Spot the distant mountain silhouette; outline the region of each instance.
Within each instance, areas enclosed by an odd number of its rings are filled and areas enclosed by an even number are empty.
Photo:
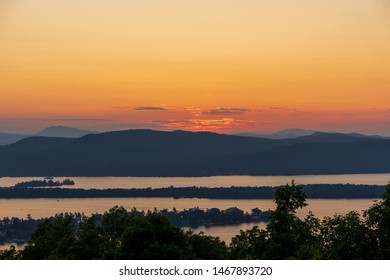
[[[22,139],[30,136],[31,135],[14,134],[8,133],[4,133],[0,132],[0,145],[6,145],[17,142],[18,141]]]
[[[301,129],[292,128],[294,129],[288,129],[279,131],[275,133],[269,134],[248,133],[240,133],[236,135],[243,136],[254,137],[272,139],[287,139],[294,138],[311,135],[317,132],[318,131],[314,131]]]
[[[36,136],[54,137],[77,138],[81,137],[88,134],[95,134],[100,132],[95,131],[83,130],[76,128],[69,127],[63,126],[52,126],[46,128],[39,132],[35,134],[18,134],[4,133],[0,132],[0,145],[7,145],[15,143],[20,140],[26,138]]]
[[[78,138],[88,134],[95,134],[99,132],[94,131],[83,130],[76,128],[69,127],[63,126],[52,126],[44,129],[36,134],[36,136],[58,137],[74,138]]]
[[[51,137],[35,136],[25,138],[15,143],[8,145],[6,149],[10,151],[21,152],[27,152],[27,153],[46,150],[50,150],[61,147],[72,142],[74,140],[70,138]]]
[[[367,136],[360,134],[353,134],[333,133],[319,132],[315,132],[314,134],[306,136],[299,137],[292,139],[288,139],[290,144],[291,143],[346,143],[359,142],[370,139],[379,139],[376,137]]]
[[[148,130],[130,130],[95,134],[89,134],[77,139],[64,138],[33,137],[24,139],[14,144],[0,147],[0,175],[5,176],[204,176],[227,175],[278,175],[311,174],[365,173],[390,172],[390,139],[382,139],[334,133],[318,133],[298,138],[277,140],[219,134],[207,132],[192,132],[180,131],[168,132]]]

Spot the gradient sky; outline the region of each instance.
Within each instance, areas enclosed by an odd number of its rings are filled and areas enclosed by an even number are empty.
[[[230,133],[249,131],[263,133],[294,127],[318,130],[390,135],[390,1],[381,0],[114,0],[0,0],[0,132],[35,132],[49,125],[63,125],[100,130],[136,128],[202,130]]]

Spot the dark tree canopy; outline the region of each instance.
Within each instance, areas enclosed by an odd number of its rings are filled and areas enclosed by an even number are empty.
[[[40,223],[24,250],[16,251],[14,247],[0,252],[0,259],[390,259],[390,183],[387,187],[383,198],[361,214],[357,212],[351,212],[345,215],[336,215],[319,220],[310,212],[303,220],[295,214],[298,209],[306,206],[305,192],[293,182],[277,189],[275,195],[276,209],[270,214],[270,221],[265,229],[254,228],[238,233],[228,246],[218,238],[183,230],[172,225],[167,218],[157,211],[144,213],[134,210],[128,211],[122,207],[115,206],[103,215],[94,215],[90,217],[63,215],[58,215],[53,219],[47,219]],[[233,220],[245,214],[237,208],[225,209]],[[209,212],[210,217],[221,214],[221,210],[212,208]],[[254,215],[262,214],[256,208],[251,210]],[[199,214],[200,209],[193,209],[194,214]],[[11,222],[6,218],[5,223]]]

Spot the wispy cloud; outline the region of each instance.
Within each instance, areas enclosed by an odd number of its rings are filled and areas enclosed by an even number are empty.
[[[157,124],[165,127],[169,129],[179,129],[195,131],[222,131],[230,129],[230,128],[238,126],[242,121],[240,120],[236,120],[232,118],[222,118],[218,119],[178,119],[158,120],[152,121]]]
[[[2,120],[21,121],[25,122],[38,121],[57,122],[110,122],[115,121],[111,119],[93,118],[11,118],[3,117]]]
[[[162,130],[166,129],[165,127],[156,123],[150,123],[144,122],[146,123],[105,123],[97,124],[86,128],[91,129],[102,131],[125,130],[132,129],[151,129]]]
[[[207,115],[216,116],[230,116],[241,115],[249,111],[248,109],[242,108],[230,108],[222,107],[220,108],[214,108],[208,111],[204,111],[203,114]]]
[[[290,108],[280,107],[274,106],[276,107],[270,107],[267,109],[272,110],[280,110],[294,112],[299,112],[299,110],[294,108]]]
[[[143,106],[139,107],[136,107],[132,110],[141,111],[164,111],[169,110],[168,108],[155,106]]]

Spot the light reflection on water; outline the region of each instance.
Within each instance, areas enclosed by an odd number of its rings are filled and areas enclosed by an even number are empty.
[[[116,205],[123,206],[129,210],[135,207],[139,210],[149,210],[166,208],[170,210],[174,208],[181,210],[196,207],[203,209],[212,208],[226,209],[230,207],[237,207],[247,212],[256,207],[263,210],[274,209],[274,204],[272,200],[226,200],[192,199],[154,198],[89,198],[85,199],[0,199],[0,217],[14,217],[25,218],[29,213],[34,218],[50,217],[58,213],[73,212],[84,212],[87,216],[96,213],[103,213]],[[171,186],[181,187],[194,186],[217,187],[244,186],[277,186],[287,184],[293,179],[299,184],[336,184],[340,183],[385,185],[390,179],[390,174],[343,174],[339,175],[315,175],[293,176],[226,176],[204,177],[173,177],[169,178],[153,177],[70,177],[77,184],[69,188],[101,189],[108,188],[157,188]],[[343,214],[353,210],[360,211],[367,209],[373,204],[373,200],[369,199],[307,199],[309,206],[297,212],[300,217],[305,217],[310,210],[317,217],[331,216],[336,213]],[[229,242],[232,236],[238,233],[240,229],[250,229],[255,224],[244,224],[242,225],[220,226],[206,228],[200,226],[195,232],[203,231],[207,234],[218,236],[223,240]],[[0,186],[12,186],[21,181],[42,180],[42,177],[2,177],[0,181]],[[54,180],[64,180],[66,177],[55,177]],[[258,226],[264,228],[266,223],[262,223]]]
[[[390,180],[390,174],[340,174],[338,175],[305,175],[283,176],[225,176],[203,177],[69,177],[75,181],[75,186],[69,186],[73,188],[82,188],[89,189],[94,188],[98,189],[113,188],[158,188],[171,186],[180,187],[196,186],[213,187],[247,186],[278,186],[287,184],[294,180],[298,184],[363,184],[386,185]],[[43,177],[4,177],[0,179],[0,187],[7,187],[12,186],[19,182],[35,180],[43,180]],[[68,177],[56,177],[53,179],[62,181]]]
[[[116,205],[122,206],[129,210],[135,207],[139,211],[145,210],[162,209],[166,208],[170,210],[174,208],[180,210],[197,207],[204,209],[216,207],[222,209],[233,207],[237,207],[245,211],[249,211],[253,208],[268,209],[274,207],[273,200],[226,200],[194,199],[152,198],[82,198],[80,199],[0,199],[0,217],[16,217],[25,218],[27,214],[31,214],[33,218],[49,217],[57,213],[66,212],[83,212],[87,215],[95,213],[103,213]]]
[[[39,218],[52,216],[58,213],[65,213],[84,212],[87,216],[96,213],[103,213],[116,205],[122,206],[129,210],[135,207],[138,211],[168,208],[170,210],[174,208],[180,210],[198,207],[202,209],[213,208],[226,209],[230,207],[237,207],[247,212],[256,207],[262,210],[274,209],[275,205],[272,200],[222,200],[200,199],[183,199],[161,198],[89,198],[85,199],[0,199],[0,218],[5,217],[13,217],[26,218],[29,213],[34,218]],[[353,210],[358,211],[362,211],[369,208],[374,202],[370,199],[307,199],[309,206],[297,212],[298,216],[303,217],[307,215],[309,211],[312,211],[316,217],[321,218],[335,214],[345,214]],[[209,227],[201,227],[194,230],[196,232],[203,231],[205,234],[219,236],[223,240],[229,243],[232,236],[238,234],[239,230],[252,228],[255,224],[244,224],[240,225],[236,225]],[[265,222],[258,225],[263,228],[265,227]]]
[[[9,249],[11,245],[14,245],[16,250],[20,250],[24,248],[25,246],[25,244],[20,244],[12,243],[10,244],[0,244],[0,250],[2,250]]]
[[[116,205],[122,206],[129,210],[135,207],[139,211],[145,210],[162,209],[166,208],[170,210],[174,208],[180,210],[198,207],[202,209],[214,208],[225,209],[232,207],[237,207],[248,212],[252,209],[257,207],[262,210],[274,209],[275,205],[272,200],[261,199],[257,200],[228,200],[194,199],[152,198],[83,198],[81,199],[0,199],[0,217],[13,217],[26,218],[27,214],[31,214],[33,218],[39,218],[52,216],[57,213],[73,212],[84,212],[87,216],[96,213],[103,213]],[[332,215],[336,213],[343,214],[353,210],[359,211],[367,209],[374,203],[372,199],[307,199],[309,206],[303,209],[298,211],[298,215],[302,217],[306,215],[311,210],[316,216],[321,217]]]

